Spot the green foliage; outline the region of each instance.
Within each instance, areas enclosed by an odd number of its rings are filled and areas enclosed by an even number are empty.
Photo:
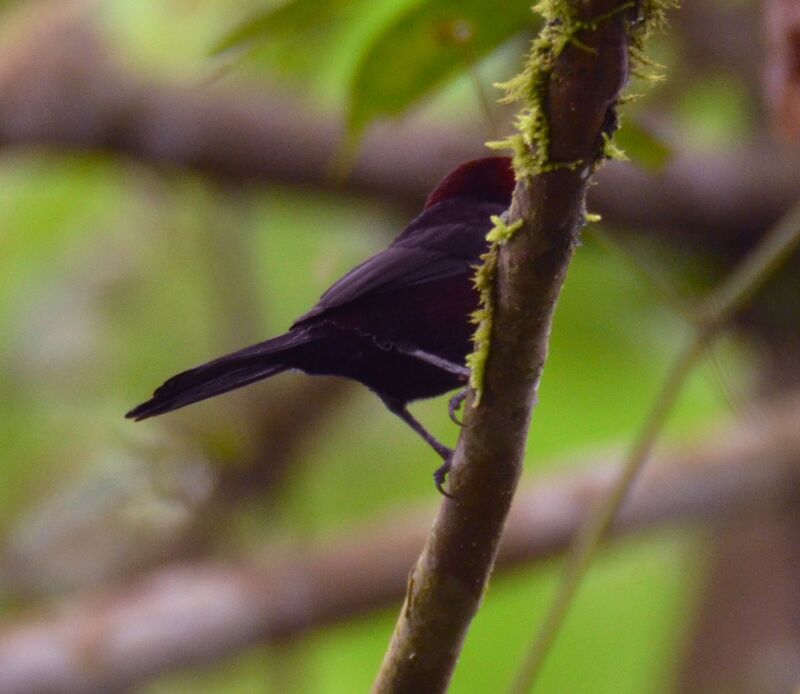
[[[754,116],[753,95],[731,75],[723,73],[713,73],[705,75],[688,85],[677,101],[674,116],[684,134],[685,144],[693,148],[708,151],[715,151],[746,139],[754,124]]]
[[[375,38],[360,60],[353,79],[349,97],[348,122],[351,133],[358,134],[373,119],[389,116],[397,116],[494,49],[526,28],[535,26],[529,0],[516,0],[503,4],[502,12],[494,5],[483,0],[423,0],[397,19]]]
[[[693,598],[691,586],[700,573],[696,555],[698,546],[687,533],[669,537],[659,537],[612,548],[600,558],[586,583],[543,673],[537,690],[544,693],[637,694],[666,694],[673,662],[678,658],[683,644],[680,622],[690,610]],[[520,575],[498,576],[490,587],[485,601],[471,628],[450,690],[455,694],[506,691],[530,639],[530,626],[540,622],[560,575],[554,563],[532,575],[526,571]],[[528,623],[528,633],[509,628],[522,623]],[[497,653],[506,655],[498,660]]]
[[[634,120],[626,119],[614,137],[614,144],[635,163],[650,171],[658,172],[664,168],[672,156],[672,150],[666,143],[649,130],[638,123]]]
[[[319,43],[327,41],[332,31],[358,16],[370,4],[364,0],[292,0],[278,5],[271,4],[265,8],[256,12],[238,25],[219,40],[212,51],[219,53],[235,48],[249,48],[261,42],[286,42],[289,50],[296,51],[304,46],[307,52],[314,55],[316,51],[307,51],[309,47],[319,48]]]
[[[102,0],[93,16],[107,46],[113,46],[114,52],[125,56],[126,68],[162,82],[175,80],[208,83],[210,76],[218,74],[221,61],[210,61],[208,55],[209,45],[219,36],[220,26],[226,26],[236,14],[240,0],[194,0],[190,3],[155,0]]]
[[[307,95],[326,98],[337,104],[347,89],[358,61],[375,35],[416,0],[394,0],[390,2],[375,2],[371,0],[290,0],[277,5],[273,3],[251,14],[215,44],[214,50],[218,53],[239,51],[246,65],[253,67],[256,75],[268,73],[284,76],[295,82],[301,81]]]
[[[292,0],[277,6],[272,5],[253,14],[224,36],[215,47],[215,52],[244,49],[271,55],[273,63],[285,70],[314,79],[316,72],[329,73],[331,61],[347,74],[348,89],[347,124],[354,140],[373,119],[399,115],[472,66],[511,37],[536,24],[530,10],[530,0],[515,0],[499,12],[490,4],[477,0],[403,0],[391,3],[376,3],[369,0]]]

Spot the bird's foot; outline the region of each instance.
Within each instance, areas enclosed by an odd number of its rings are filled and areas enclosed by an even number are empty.
[[[451,464],[453,452],[452,450],[449,456],[441,466],[434,471],[433,476],[436,488],[442,495],[450,499],[455,499],[455,497],[446,491],[444,487],[447,476],[451,468]]]
[[[457,413],[467,396],[467,390],[466,388],[449,399],[448,411],[450,419],[457,425],[463,427],[464,423],[462,419],[459,419]]]
[[[404,403],[395,401],[384,396],[383,400],[388,408],[405,422],[419,435],[423,438],[426,442],[443,460],[444,464],[435,471],[433,476],[437,490],[443,495],[449,498],[454,498],[443,489],[447,475],[450,469],[454,451],[440,442],[426,430],[424,426],[411,415]]]

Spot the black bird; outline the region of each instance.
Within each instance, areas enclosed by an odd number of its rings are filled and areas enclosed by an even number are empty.
[[[479,298],[472,281],[474,268],[487,248],[486,235],[492,225],[490,216],[500,214],[509,207],[515,178],[508,157],[490,157],[467,162],[454,170],[429,195],[422,213],[385,249],[353,269],[324,292],[317,305],[294,322],[287,333],[227,355],[172,377],[156,390],[151,399],[128,412],[126,417],[138,420],[159,415],[294,368],[309,374],[342,376],[359,381],[379,396],[389,410],[401,418],[441,456],[445,463],[433,474],[441,493],[453,452],[430,434],[409,412],[406,405],[415,400],[437,396],[464,386],[469,376],[465,363],[472,346],[471,314],[478,308]],[[453,420],[465,390],[450,400],[450,413]]]

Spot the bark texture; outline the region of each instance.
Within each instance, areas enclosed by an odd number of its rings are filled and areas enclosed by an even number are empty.
[[[470,623],[479,606],[490,575],[521,470],[530,419],[546,357],[553,313],[584,219],[586,188],[602,152],[604,137],[614,131],[616,105],[629,73],[629,15],[616,0],[596,0],[570,4],[570,9],[584,25],[560,51],[538,87],[541,112],[549,126],[545,157],[547,170],[518,182],[508,216],[508,225],[523,222],[511,239],[500,247],[491,299],[491,331],[480,404],[473,408],[474,394],[468,398],[465,427],[456,449],[451,480],[453,498],[443,501],[422,553],[411,574],[406,599],[373,691],[379,693],[441,692],[447,688]]]

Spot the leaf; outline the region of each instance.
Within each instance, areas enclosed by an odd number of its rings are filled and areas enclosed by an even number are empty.
[[[499,7],[485,0],[424,0],[401,15],[376,38],[360,59],[350,89],[348,124],[352,136],[358,135],[370,121],[377,118],[397,115],[494,49],[526,28],[536,26],[537,21],[531,11],[530,0],[514,0]]]
[[[278,37],[283,38],[292,37],[296,42],[304,41],[306,50],[316,45],[315,38],[328,32],[332,25],[338,24],[366,3],[362,0],[291,0],[285,3],[258,11],[224,36],[212,49],[213,53],[218,54],[232,49],[248,47],[256,43]]]
[[[615,136],[614,141],[631,160],[645,169],[656,172],[662,170],[667,164],[673,153],[669,146],[652,132],[635,121],[626,119]]]
[[[376,2],[372,0],[289,0],[284,3],[257,11],[219,40],[212,50],[216,54],[237,50],[246,55],[250,63],[260,72],[277,70],[302,83],[305,90],[321,89],[335,101],[341,99],[360,56],[378,33],[398,15],[418,0],[394,0],[390,2]]]

